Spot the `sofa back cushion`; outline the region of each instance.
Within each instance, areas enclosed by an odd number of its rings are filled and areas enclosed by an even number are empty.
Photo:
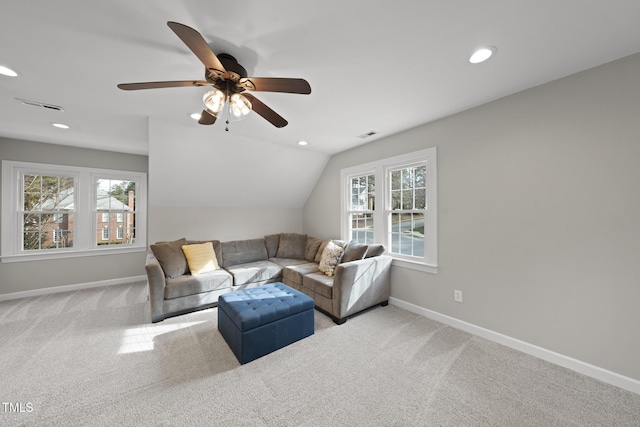
[[[384,254],[386,249],[384,245],[380,244],[370,244],[365,255],[365,258],[369,258],[382,255]]]
[[[321,260],[323,252],[326,247],[327,243],[328,245],[329,240],[322,240],[317,253],[315,257],[314,262],[318,263],[319,264]]]
[[[322,240],[309,236],[307,240],[304,259],[310,262],[314,262],[319,249],[321,244],[322,244]]]
[[[285,233],[281,233],[280,239],[277,252],[275,257],[282,258],[288,258],[305,259],[305,253],[307,241],[307,234]]]
[[[280,240],[280,234],[273,234],[264,236],[264,243],[266,247],[269,259],[275,257],[277,252]]]
[[[347,246],[344,252],[341,262],[343,263],[358,260],[360,260],[364,258],[368,248],[369,247],[365,244],[354,241],[351,241]]]
[[[268,260],[268,255],[263,238],[258,239],[240,240],[237,241],[221,242],[222,261],[221,266],[224,267],[264,260]]]
[[[186,274],[189,272],[186,258],[182,250],[182,246],[187,244],[185,237],[172,242],[159,242],[150,246],[153,254],[160,264],[166,277],[173,278]]]

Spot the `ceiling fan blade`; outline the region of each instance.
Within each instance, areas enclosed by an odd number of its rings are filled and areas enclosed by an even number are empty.
[[[202,111],[199,121],[197,122],[202,125],[210,125],[214,124],[216,120],[216,116],[210,114],[206,109]]]
[[[210,85],[210,83],[206,81],[198,80],[190,80],[186,81],[169,81],[151,82],[129,83],[118,84],[117,87],[123,90],[131,90],[152,89],[159,88],[182,87],[187,87],[192,86],[197,87]]]
[[[252,110],[261,116],[272,124],[276,127],[280,128],[284,127],[289,123],[285,119],[252,95],[247,93],[243,93],[243,96],[247,98],[252,104]]]
[[[311,88],[307,80],[296,78],[275,78],[253,77],[240,79],[237,85],[247,90],[255,91],[280,92],[302,94],[311,94]]]
[[[223,66],[220,61],[199,32],[192,28],[176,22],[169,21],[167,24],[174,32],[200,60],[204,64],[206,68],[220,71],[225,75],[227,74],[226,70]]]

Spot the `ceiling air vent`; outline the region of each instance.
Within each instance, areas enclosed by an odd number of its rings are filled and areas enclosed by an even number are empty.
[[[364,139],[372,136],[378,133],[375,131],[369,131],[369,132],[359,135],[358,138]]]
[[[64,112],[65,111],[62,107],[50,104],[43,103],[41,102],[28,100],[17,98],[16,99],[16,100],[24,105],[38,107],[52,110]]]

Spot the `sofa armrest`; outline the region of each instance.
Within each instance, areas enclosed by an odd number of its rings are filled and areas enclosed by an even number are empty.
[[[164,271],[156,257],[152,254],[148,254],[146,260],[145,267],[148,283],[151,317],[152,323],[163,319],[163,305],[166,283]]]
[[[386,254],[374,257],[340,264],[336,267],[333,285],[333,314],[340,319],[380,303],[388,301],[390,293],[390,274],[392,258]]]

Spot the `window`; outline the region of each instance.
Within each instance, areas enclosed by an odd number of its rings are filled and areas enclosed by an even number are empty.
[[[375,204],[375,175],[372,173],[363,175],[351,177],[349,186],[351,193],[350,203],[348,211],[349,220],[348,218],[349,229],[348,234],[352,240],[368,244],[374,242],[373,216]]]
[[[419,258],[424,257],[424,239],[425,225],[424,221],[426,209],[426,164],[421,163],[419,165],[389,169],[388,174],[390,207],[387,212],[390,225],[389,232],[390,251],[395,254]]]
[[[366,243],[381,242],[387,247],[387,253],[396,259],[393,264],[437,273],[436,148],[431,148],[416,152],[342,170],[341,178],[343,207],[342,234],[344,239]]]
[[[49,173],[41,174],[23,170],[18,176],[19,200],[19,205],[22,209],[18,210],[18,215],[20,219],[23,251],[33,251],[53,249],[64,247],[73,247],[73,231],[74,199],[76,188],[74,175]]]
[[[113,245],[131,244],[135,242],[136,232],[136,206],[137,182],[128,180],[119,179],[114,177],[94,175],[94,184],[95,204],[97,216],[102,218],[102,225],[98,219],[98,233],[102,232],[102,244]],[[119,230],[114,237],[110,230],[115,229]]]
[[[2,164],[2,262],[9,262],[36,259],[60,258],[103,254],[107,251],[146,251],[146,173],[95,169],[9,161],[5,160]]]

